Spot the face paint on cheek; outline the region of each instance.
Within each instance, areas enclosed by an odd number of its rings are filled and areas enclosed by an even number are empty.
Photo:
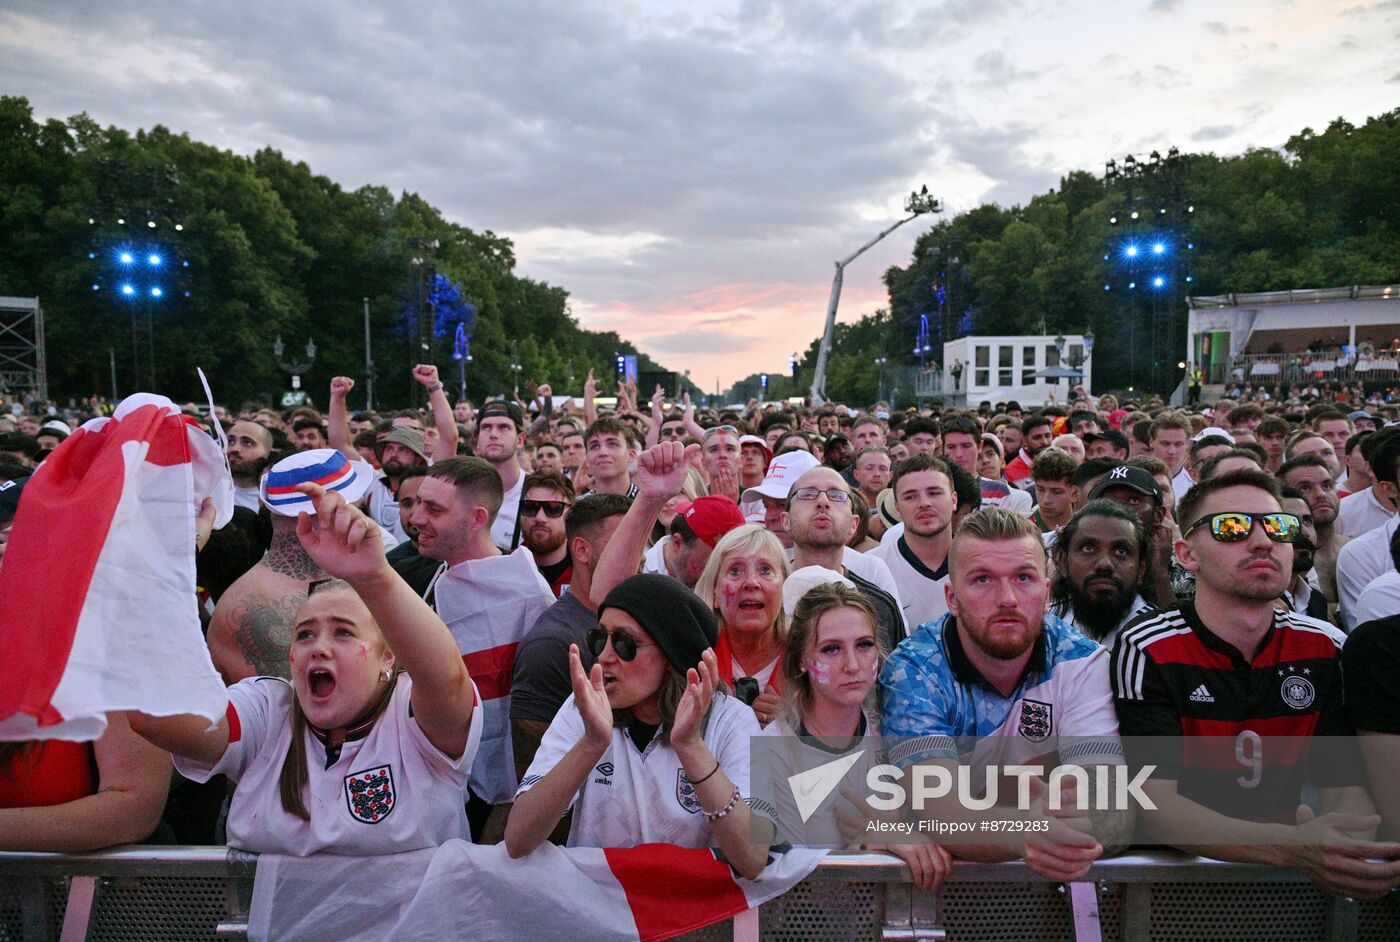
[[[369,654],[369,650],[366,644],[362,643],[359,647],[359,649],[357,653],[359,657],[363,658],[367,658]]]
[[[806,665],[807,670],[815,682],[824,685],[829,684],[831,680],[831,668],[827,665],[819,661],[809,660]]]

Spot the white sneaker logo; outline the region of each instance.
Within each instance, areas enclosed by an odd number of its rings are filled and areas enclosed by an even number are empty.
[[[788,777],[788,781],[803,823],[807,822],[812,815],[836,787],[848,771],[858,762],[865,750],[861,750],[825,764]]]
[[[1208,703],[1214,703],[1215,699],[1209,692],[1203,683],[1190,694],[1188,699],[1193,702]]]

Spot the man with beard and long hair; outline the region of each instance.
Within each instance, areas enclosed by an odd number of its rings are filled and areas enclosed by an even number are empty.
[[[1320,590],[1311,585],[1309,578],[1314,565],[1318,536],[1311,508],[1307,499],[1301,491],[1286,486],[1281,489],[1283,511],[1297,516],[1300,521],[1300,532],[1293,545],[1292,580],[1280,598],[1279,605],[1285,609],[1326,622],[1328,613],[1327,599]]]
[[[1283,509],[1279,481],[1261,470],[1239,468],[1194,485],[1179,504],[1182,537],[1175,544],[1176,554],[1196,578],[1195,600],[1133,622],[1122,631],[1112,654],[1111,675],[1130,766],[1156,769],[1142,788],[1155,808],[1139,813],[1137,839],[1144,843],[1164,843],[1217,859],[1283,866],[1303,871],[1325,892],[1361,899],[1381,897],[1400,882],[1400,845],[1375,843],[1376,809],[1366,789],[1343,699],[1342,632],[1275,605],[1293,578],[1293,555],[1302,522]],[[1317,790],[1316,799],[1304,804],[1304,783]]]
[[[1057,575],[1052,586],[1052,612],[1107,648],[1112,648],[1118,631],[1132,619],[1154,608],[1143,597],[1140,590],[1153,554],[1152,535],[1137,515],[1111,500],[1093,500],[1075,513],[1063,527],[1052,551],[1053,567]]]
[[[565,514],[574,503],[574,490],[569,481],[559,472],[541,471],[525,475],[520,506],[520,526],[521,542],[533,556],[537,567],[557,599],[569,586],[572,576],[572,560],[566,540]]]
[[[234,484],[234,504],[256,512],[260,509],[259,496],[259,481],[263,471],[272,462],[273,434],[265,427],[253,421],[238,421],[227,432],[227,445],[226,454]]]

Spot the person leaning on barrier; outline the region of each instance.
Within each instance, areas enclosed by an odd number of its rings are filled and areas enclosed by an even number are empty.
[[[879,745],[880,717],[874,706],[874,690],[882,657],[873,607],[851,583],[831,570],[813,567],[797,572],[785,587],[785,606],[794,608],[782,660],[784,703],[779,715],[760,735],[772,739],[772,748],[755,754],[765,767],[753,769],[756,806],[772,810],[779,841],[804,846],[884,850],[895,854],[909,866],[916,885],[931,890],[951,871],[951,856],[926,833],[909,842],[888,844],[867,838],[866,827],[870,810],[860,797],[834,787],[816,809],[799,810],[789,778],[859,750],[860,755],[843,780],[862,792],[868,771],[887,760]]]
[[[1181,503],[1182,537],[1176,542],[1176,554],[1196,577],[1196,598],[1162,613],[1146,615],[1122,630],[1112,655],[1112,679],[1121,728],[1136,766],[1154,764],[1158,772],[1142,787],[1157,808],[1138,816],[1144,838],[1219,859],[1273,864],[1301,869],[1326,891],[1364,898],[1379,896],[1400,882],[1400,844],[1379,844],[1369,840],[1379,822],[1353,754],[1353,730],[1344,713],[1340,632],[1326,624],[1274,607],[1292,577],[1292,543],[1301,528],[1296,517],[1283,513],[1277,479],[1259,470],[1229,471],[1195,486]],[[1302,802],[1305,782],[1319,789],[1321,815]],[[1186,749],[1188,737],[1212,737]],[[1144,737],[1174,737],[1157,745]]]
[[[920,626],[893,652],[879,676],[884,695],[883,728],[893,764],[906,771],[919,765],[940,766],[955,774],[959,762],[985,766],[987,751],[1030,751],[1033,757],[1055,752],[1058,742],[1074,736],[1077,767],[1123,764],[1108,675],[1108,652],[1047,610],[1049,595],[1046,554],[1037,529],[1024,515],[996,507],[970,513],[955,535],[949,555],[948,615]],[[1123,844],[1130,829],[1131,812],[1080,812],[1073,801],[1047,821],[1046,843],[1012,841],[950,847],[956,856],[985,862],[1023,858],[1035,872],[1056,880],[1079,880],[1106,849]],[[977,821],[979,813],[966,810],[949,798],[922,812],[932,821]],[[971,752],[959,739],[981,737]]]
[[[445,625],[388,566],[378,526],[337,494],[310,483],[296,487],[316,513],[299,515],[297,534],[308,554],[334,579],[314,591],[296,613],[290,655],[292,681],[255,677],[230,687],[228,714],[212,726],[201,717],[130,714],[132,729],[154,744],[175,754],[178,771],[199,782],[221,773],[237,784],[228,814],[228,844],[245,851],[303,856],[319,852],[367,856],[425,848],[468,835],[464,803],[469,769],[481,738],[482,718],[476,689]]]
[[[567,845],[577,847],[626,847],[659,841],[686,847],[718,846],[735,872],[752,879],[764,867],[768,849],[750,841],[749,776],[749,738],[760,731],[751,711],[724,691],[713,650],[718,631],[711,611],[682,584],[667,576],[644,574],[627,578],[607,595],[599,607],[599,627],[589,634],[587,645],[597,659],[590,672],[584,673],[577,646],[571,646],[570,663],[573,693],[549,727],[520,786],[505,831],[505,846],[513,859],[529,854],[547,839],[567,809],[575,811]]]

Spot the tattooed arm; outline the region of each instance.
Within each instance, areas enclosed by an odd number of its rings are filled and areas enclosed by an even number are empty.
[[[290,679],[288,656],[292,623],[296,612],[308,595],[304,586],[301,592],[278,599],[245,596],[231,599],[226,594],[215,609],[207,640],[212,660],[228,685],[253,676],[273,676]]]

